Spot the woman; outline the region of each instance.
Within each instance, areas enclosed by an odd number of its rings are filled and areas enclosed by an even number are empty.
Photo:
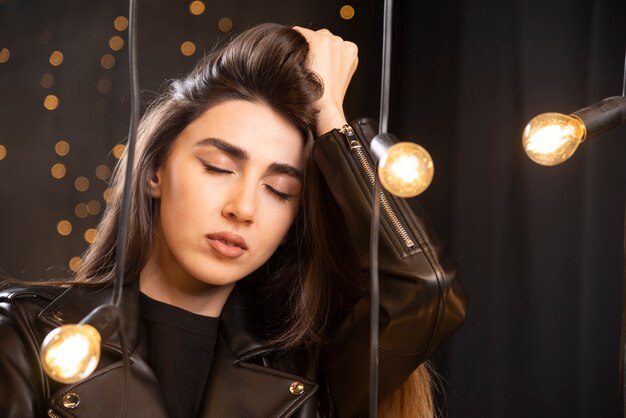
[[[368,243],[370,190],[367,175],[349,144],[366,144],[376,131],[365,119],[347,126],[341,105],[357,62],[356,46],[324,30],[318,31],[267,24],[248,30],[200,63],[189,76],[177,81],[148,109],[140,124],[126,259],[125,330],[131,361],[127,417],[355,417],[367,414],[369,304],[367,294]],[[37,351],[42,339],[54,326],[79,321],[96,306],[109,300],[115,268],[116,241],[125,161],[123,157],[112,180],[113,197],[99,227],[99,236],[83,257],[84,261],[72,287],[37,287],[8,289],[0,299],[0,417],[110,417],[118,415],[124,379],[118,340],[105,341],[98,370],[83,382],[67,386],[50,380],[40,370]],[[381,416],[434,416],[428,373],[422,363],[464,320],[464,295],[451,265],[444,260],[415,204],[388,197],[389,211],[383,221],[380,248],[381,292],[380,388]]]

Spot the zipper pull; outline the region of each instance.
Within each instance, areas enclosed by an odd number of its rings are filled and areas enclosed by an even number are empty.
[[[351,126],[347,124],[346,124],[338,131],[342,134],[343,134],[347,141],[348,145],[352,150],[361,148],[361,145],[356,136]]]

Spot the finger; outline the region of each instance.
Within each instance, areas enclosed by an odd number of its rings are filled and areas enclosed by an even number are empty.
[[[316,33],[325,36],[334,36],[332,32],[325,28],[323,28],[318,30],[317,29]]]
[[[304,36],[307,41],[310,42],[311,38],[314,36],[315,32],[309,29],[298,26],[291,27],[298,32],[303,36]]]
[[[301,33],[308,32],[313,32],[313,31],[307,28],[306,28],[299,26],[294,26],[291,28]]]
[[[343,45],[344,53],[347,55],[354,57],[358,57],[358,47],[354,42],[348,41],[343,41]]]

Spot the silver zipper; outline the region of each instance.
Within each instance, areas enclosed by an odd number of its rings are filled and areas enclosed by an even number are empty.
[[[372,187],[374,187],[375,179],[374,172],[368,161],[362,148],[362,145],[359,141],[350,125],[344,125],[339,131],[346,138],[349,147],[355,154],[362,168],[365,172]],[[380,197],[380,201],[384,212],[396,231],[403,241],[407,248],[411,248],[415,245],[405,228],[403,226],[391,207],[385,194],[381,189]]]
[[[62,417],[58,415],[51,409],[49,409],[48,412],[48,417],[53,418],[62,418]]]

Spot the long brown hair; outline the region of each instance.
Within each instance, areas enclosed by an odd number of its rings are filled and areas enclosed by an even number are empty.
[[[271,341],[279,348],[285,350],[327,341],[335,324],[365,292],[363,279],[349,257],[332,257],[350,247],[345,240],[347,233],[336,233],[343,227],[336,217],[338,212],[310,156],[317,113],[315,104],[321,95],[322,87],[318,77],[306,68],[308,44],[305,38],[290,28],[274,24],[264,24],[248,30],[202,60],[188,76],[171,82],[165,92],[148,108],[139,125],[131,192],[132,196],[125,259],[125,278],[136,278],[146,263],[152,250],[155,204],[149,193],[149,180],[155,171],[166,159],[171,145],[186,126],[213,105],[228,100],[247,100],[266,104],[283,115],[299,129],[305,142],[306,159],[301,209],[289,232],[287,242],[279,248],[267,263],[271,286],[267,286],[270,314],[279,319]],[[112,196],[99,226],[97,239],[86,252],[75,280],[84,284],[112,283],[116,269],[116,245],[121,206],[123,182],[127,158],[123,156],[115,169],[111,182]],[[399,392],[411,395],[394,398],[381,406],[381,413],[388,417],[433,416],[428,374],[422,366]],[[423,415],[399,414],[403,406],[412,402]]]

